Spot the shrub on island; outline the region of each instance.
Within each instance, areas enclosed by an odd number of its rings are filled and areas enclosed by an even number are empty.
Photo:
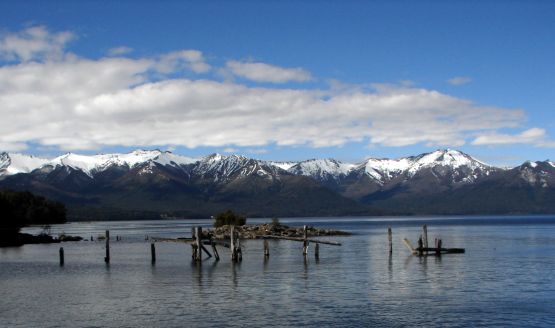
[[[242,226],[246,224],[246,217],[241,215],[237,214],[230,210],[225,211],[225,212],[217,214],[215,217],[214,227],[220,227],[225,225],[229,225]]]

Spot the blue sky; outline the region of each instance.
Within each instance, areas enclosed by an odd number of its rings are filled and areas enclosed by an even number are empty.
[[[3,100],[0,145],[4,150],[49,155],[65,152],[94,153],[149,148],[169,149],[184,155],[233,152],[264,159],[291,160],[332,156],[349,162],[369,157],[395,157],[412,155],[441,148],[457,148],[495,165],[516,165],[528,159],[537,160],[552,159],[555,146],[555,3],[547,1],[240,1],[193,2],[109,1],[8,2],[0,3],[0,95]]]

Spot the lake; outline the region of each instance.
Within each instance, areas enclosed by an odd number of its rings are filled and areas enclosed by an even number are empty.
[[[321,245],[319,261],[314,258],[312,244],[307,259],[302,256],[302,242],[270,240],[270,259],[264,260],[262,240],[242,241],[243,261],[237,264],[231,263],[228,249],[219,248],[221,261],[205,258],[201,264],[191,262],[191,247],[185,244],[161,242],[156,244],[157,262],[153,266],[150,261],[150,244],[144,236],[175,237],[189,236],[193,225],[209,226],[211,222],[186,220],[162,221],[87,222],[52,226],[53,236],[62,232],[87,238],[100,236],[108,229],[111,235],[111,264],[104,264],[104,241],[87,241],[0,249],[0,326],[7,327],[367,327],[389,327],[422,326],[463,327],[476,326],[555,327],[555,216],[534,217],[467,217],[313,218],[280,219],[282,223],[295,226],[310,225],[351,231],[354,236],[321,238],[343,242],[342,247]],[[402,238],[409,238],[415,246],[423,224],[427,224],[430,243],[437,237],[442,238],[444,246],[466,248],[466,254],[446,254],[439,258],[412,256],[402,243]],[[387,241],[387,226],[393,229],[393,254],[389,257]],[[59,267],[58,252],[60,245],[65,249],[65,266]],[[269,222],[269,219],[249,219],[248,223]],[[41,228],[31,227],[23,231],[37,233]]]

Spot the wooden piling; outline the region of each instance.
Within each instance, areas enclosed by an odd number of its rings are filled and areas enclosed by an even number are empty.
[[[319,243],[316,243],[314,251],[315,257],[315,259],[319,259]]]
[[[212,240],[211,239],[211,244],[214,255],[216,260],[218,261],[220,260],[218,250],[217,252],[216,243]]]
[[[237,252],[235,242],[235,228],[232,224],[230,227],[230,242],[231,254],[231,258],[233,262],[237,261]]]
[[[267,240],[264,240],[263,245],[264,243],[264,255],[265,257],[269,257],[269,244]]]
[[[242,251],[241,244],[239,236],[239,235],[237,232],[236,239],[236,246],[237,250],[236,251],[237,255],[237,259],[238,261],[242,261]]]
[[[422,234],[423,242],[423,248],[428,248],[428,238],[427,229],[427,225],[423,225],[423,236]],[[426,252],[427,254],[427,251]]]
[[[308,240],[308,236],[307,225],[304,225],[303,228],[304,237],[303,244],[303,255],[307,256],[306,255],[308,254],[308,244],[309,246]]]
[[[153,265],[156,261],[156,257],[155,244],[153,241],[151,244],[151,263],[153,263]]]
[[[441,256],[442,242],[442,240],[441,239],[437,239],[436,251],[436,255],[439,256]]]
[[[198,261],[202,261],[202,245],[201,240],[202,228],[200,227],[196,227],[195,230],[195,243],[197,247],[196,248],[196,260]]]
[[[391,227],[388,227],[388,239],[389,253],[391,256],[393,248],[392,241],[392,231]]]
[[[59,252],[59,256],[60,266],[64,266],[64,251],[63,247],[60,247]]]
[[[110,237],[109,230],[106,230],[106,247],[105,245],[106,250],[105,263],[110,263]]]

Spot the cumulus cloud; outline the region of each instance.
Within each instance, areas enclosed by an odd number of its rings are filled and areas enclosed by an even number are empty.
[[[125,46],[122,46],[118,47],[112,48],[108,50],[108,55],[111,56],[119,56],[131,53],[132,51],[133,53],[133,48]]]
[[[524,119],[524,111],[477,105],[470,101],[427,89],[407,86],[377,84],[372,86],[318,89],[264,88],[216,80],[183,78],[178,74],[183,68],[202,73],[212,68],[205,61],[201,52],[196,50],[182,50],[151,58],[108,57],[94,60],[66,54],[53,61],[48,55],[37,61],[27,61],[20,55],[19,62],[0,66],[0,147],[6,150],[19,150],[31,144],[69,150],[97,149],[108,146],[147,147],[151,146],[194,147],[204,146],[261,149],[270,144],[285,146],[305,145],[315,147],[339,146],[349,142],[360,141],[377,146],[403,146],[421,143],[437,146],[459,146],[478,135],[496,136],[498,129],[519,127]],[[171,75],[172,79],[159,76],[152,80],[152,71]],[[52,38],[56,33],[48,33],[45,39]]]
[[[520,133],[512,135],[508,134],[502,134],[493,132],[479,136],[472,141],[472,144],[477,145],[496,145],[519,144],[526,144],[541,147],[555,147],[555,141],[549,140],[547,133],[544,129],[538,128],[531,128]]]
[[[454,77],[447,80],[448,83],[455,86],[458,86],[470,83],[473,80],[469,77],[459,76],[458,77]]]
[[[226,66],[227,70],[233,74],[240,77],[254,81],[259,82],[284,83],[292,81],[297,82],[306,82],[312,79],[311,74],[302,68],[284,68],[264,63],[256,62],[227,61]]]
[[[189,69],[196,73],[203,73],[208,72],[211,68],[211,66],[205,62],[202,52],[195,50],[181,50],[162,55],[159,60],[156,66],[157,70],[164,73],[170,73],[176,70],[182,69],[184,68]]]
[[[74,34],[68,31],[55,33],[50,32],[45,26],[35,26],[23,30],[17,33],[8,33],[0,36],[0,58],[10,61],[20,61],[25,62],[39,58],[45,57],[55,59],[59,59],[63,54],[65,45],[74,38]]]

